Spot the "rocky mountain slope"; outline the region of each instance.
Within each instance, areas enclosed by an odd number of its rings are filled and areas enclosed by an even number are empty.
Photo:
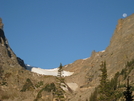
[[[127,61],[132,61],[130,60],[134,59],[134,14],[132,14],[132,15],[128,17],[123,19],[119,19],[116,28],[112,37],[109,46],[104,50],[106,51],[98,52],[93,51],[91,57],[88,58],[83,60],[84,59],[77,60],[73,63],[66,66],[65,65],[65,70],[69,70],[72,72],[74,72],[74,76],[73,74],[70,79],[70,77],[66,78],[71,82],[71,81],[76,82],[79,86],[78,90],[79,92],[76,97],[73,98],[72,101],[76,101],[76,99],[79,99],[79,96],[83,99],[89,96],[93,89],[98,85],[100,81],[99,82],[100,76],[99,78],[100,72],[100,65],[101,61],[106,61],[108,76],[109,79],[113,78],[115,73],[120,72],[121,72],[122,69],[125,68],[125,63],[126,65]],[[133,84],[134,82],[133,76],[134,72],[134,71],[131,72],[130,79]]]
[[[26,70],[26,67],[23,60],[16,56],[15,54],[10,47],[6,38],[3,30],[3,26],[2,19],[0,19],[0,101],[34,101],[36,98],[39,92],[42,88],[40,87],[44,87],[46,83],[47,84],[54,82],[55,80],[53,76],[42,76],[35,73],[29,72],[31,71]]]
[[[115,73],[123,71],[121,70],[125,68],[126,68],[126,63],[134,58],[134,14],[123,19],[119,19],[115,30],[110,42],[109,46],[103,51],[99,52],[93,51],[91,57],[84,59],[77,60],[71,64],[70,64],[63,66],[63,70],[72,72],[74,73],[70,76],[64,77],[65,82],[64,83],[65,86],[60,89],[58,87],[57,81],[57,77],[53,76],[41,75],[34,73],[31,72],[27,70],[23,60],[16,56],[10,47],[4,34],[2,21],[0,18],[0,100],[3,101],[56,101],[56,92],[60,91],[64,92],[64,97],[67,99],[64,101],[86,101],[94,90],[94,88],[98,86],[100,82],[100,64],[102,61],[106,61],[107,71],[109,80],[113,78],[115,74]],[[134,75],[134,71],[132,68],[130,72],[127,76],[130,76],[130,81],[132,85],[134,85],[134,81],[133,77]],[[121,75],[120,78],[120,82],[124,84],[125,84],[125,79],[123,79]]]

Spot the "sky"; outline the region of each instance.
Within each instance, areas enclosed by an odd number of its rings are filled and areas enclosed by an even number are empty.
[[[87,58],[89,57],[94,49],[97,52],[101,51],[106,49],[110,42],[110,40],[113,34],[119,19],[124,18],[123,15],[125,12],[128,16],[134,13],[134,0],[7,0],[0,0],[0,17],[2,18],[4,25],[4,29],[5,35],[8,40],[10,46],[16,55],[24,60],[26,64],[28,64],[32,66],[36,66],[45,69],[49,69],[58,67],[61,62],[63,66],[72,63],[77,60]]]

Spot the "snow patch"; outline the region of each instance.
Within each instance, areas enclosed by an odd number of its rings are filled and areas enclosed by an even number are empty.
[[[82,60],[87,60],[89,58],[85,58]]]
[[[32,72],[43,75],[48,75],[57,76],[58,74],[58,68],[50,69],[42,69],[37,67],[33,67],[29,65],[26,65],[28,71],[29,70]],[[62,73],[64,77],[67,76],[71,76],[73,73],[74,72],[64,71]]]
[[[63,66],[66,68],[68,65]]]
[[[105,50],[100,51],[103,52],[105,52]]]
[[[68,64],[64,66],[65,68],[72,64],[71,62],[70,64]]]

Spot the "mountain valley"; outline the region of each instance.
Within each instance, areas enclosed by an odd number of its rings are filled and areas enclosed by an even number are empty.
[[[123,19],[119,19],[117,25],[110,42],[109,46],[104,50],[99,52],[93,51],[92,50],[91,56],[85,59],[81,59],[77,60],[70,64],[63,66],[60,65],[59,68],[62,67],[63,71],[62,70],[63,75],[61,74],[58,78],[58,75],[60,72],[58,68],[53,69],[49,70],[44,70],[40,68],[32,67],[30,65],[26,65],[24,61],[15,54],[10,47],[10,46],[7,39],[6,38],[4,33],[2,19],[0,19],[0,101],[91,101],[90,97],[98,86],[100,85],[100,77],[101,73],[100,68],[101,63],[104,61],[106,62],[107,74],[107,78],[109,81],[115,78],[115,74],[118,74],[117,80],[117,84],[118,88],[115,89],[121,92],[120,93],[124,91],[124,86],[121,85],[126,85],[127,78],[129,77],[129,80],[130,84],[133,88],[133,96],[134,94],[134,39],[134,14],[131,15]],[[124,100],[122,93],[116,100],[108,100],[111,101],[122,101]],[[61,95],[63,97],[60,99]],[[98,101],[96,100],[91,100],[94,101]]]

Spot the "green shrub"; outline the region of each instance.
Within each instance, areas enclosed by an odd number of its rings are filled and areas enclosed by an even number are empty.
[[[42,91],[52,92],[51,91],[55,92],[56,91],[56,87],[54,83],[50,83],[52,84],[48,84],[38,92],[36,99],[33,101],[38,101],[38,99],[42,97],[42,93],[41,95]],[[41,84],[42,84],[42,83],[41,82]]]
[[[10,98],[6,95],[3,95],[2,98],[2,100],[7,99],[8,99]]]
[[[44,91],[52,92],[51,91],[51,90],[54,91],[56,91],[56,87],[54,83],[50,83],[52,84],[47,84],[44,89]]]
[[[3,86],[7,86],[8,84],[8,83],[4,81],[0,84]]]
[[[38,88],[43,85],[43,81],[38,82],[35,86],[37,88]]]
[[[21,92],[25,92],[27,89],[28,91],[31,90],[35,89],[33,85],[33,84],[29,78],[26,80],[26,82],[23,87],[21,91]]]

